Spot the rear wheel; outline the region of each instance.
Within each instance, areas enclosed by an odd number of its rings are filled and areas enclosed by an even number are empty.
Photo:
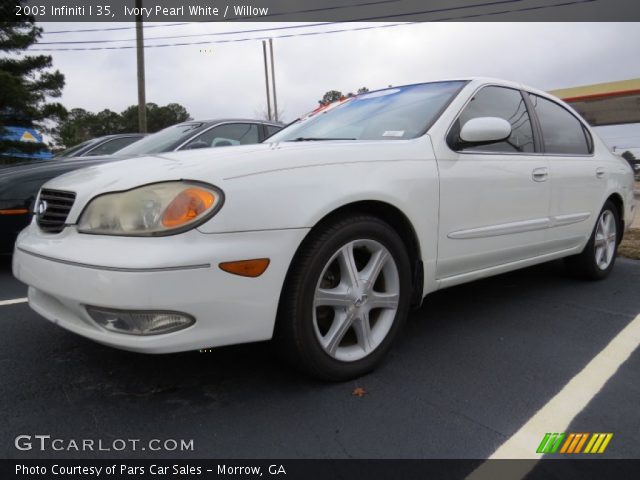
[[[376,217],[361,215],[342,218],[313,232],[297,254],[285,286],[279,314],[277,338],[281,346],[296,365],[319,378],[337,381],[359,376],[373,369],[389,349],[407,315],[411,290],[410,262],[402,240],[390,226]]]
[[[612,202],[608,200],[601,211],[591,236],[585,248],[581,254],[570,257],[565,260],[568,270],[573,274],[586,279],[596,280],[605,278],[613,268],[616,258],[619,236],[619,230],[620,220],[618,211],[616,207]]]

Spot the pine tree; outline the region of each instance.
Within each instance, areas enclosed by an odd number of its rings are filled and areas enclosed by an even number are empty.
[[[42,33],[42,29],[36,26],[34,17],[23,17],[19,20],[6,21],[7,17],[0,19],[0,154],[10,152],[31,153],[41,150],[44,144],[10,141],[5,138],[4,126],[33,128],[48,132],[47,123],[60,120],[66,116],[66,110],[60,103],[48,101],[51,98],[60,98],[64,84],[64,75],[56,70],[51,72],[52,58],[46,55],[28,55],[25,50],[35,43]]]

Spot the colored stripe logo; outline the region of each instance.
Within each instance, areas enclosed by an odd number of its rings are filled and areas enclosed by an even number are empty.
[[[601,454],[604,452],[612,438],[613,434],[609,433],[546,433],[538,447],[535,453],[544,454],[578,454],[582,453],[587,454]]]

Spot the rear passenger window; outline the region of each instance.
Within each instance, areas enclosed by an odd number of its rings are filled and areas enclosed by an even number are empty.
[[[541,125],[545,153],[556,154],[579,154],[583,155],[591,153],[590,142],[590,136],[581,122],[572,114],[568,110],[553,102],[536,95],[530,94],[530,98]]]
[[[465,123],[473,118],[484,117],[498,117],[506,120],[511,124],[512,134],[506,141],[494,143],[489,145],[475,146],[463,148],[464,151],[501,152],[515,153],[522,152],[534,152],[533,130],[526,105],[520,91],[502,87],[490,86],[482,89],[476,94],[462,112],[454,128],[457,135]]]

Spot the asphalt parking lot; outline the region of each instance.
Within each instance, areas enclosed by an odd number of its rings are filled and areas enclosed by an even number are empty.
[[[106,348],[54,326],[31,311],[26,303],[1,305],[2,301],[26,296],[26,288],[12,278],[7,260],[0,265],[0,393],[0,458],[145,458],[149,457],[236,458],[487,458],[572,379],[640,312],[640,262],[620,258],[609,280],[591,284],[567,277],[560,261],[445,290],[428,297],[421,309],[413,313],[402,338],[381,368],[364,378],[339,385],[314,382],[290,370],[274,356],[269,343],[227,347],[204,353],[147,356]],[[613,432],[614,437],[603,456],[610,458],[640,458],[638,402],[640,398],[640,351],[636,350],[574,420],[566,431]],[[22,434],[47,434],[60,438],[193,439],[194,452],[88,452],[16,451],[13,438]],[[351,394],[358,386],[366,392],[362,397]],[[548,432],[560,431],[550,423]]]

